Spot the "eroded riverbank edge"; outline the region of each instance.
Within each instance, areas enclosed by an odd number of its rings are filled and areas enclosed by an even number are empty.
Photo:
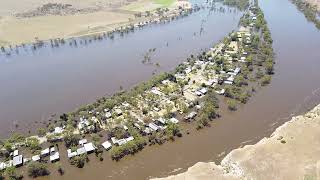
[[[303,115],[294,117],[289,121],[285,123],[274,131],[270,137],[266,137],[261,140],[255,145],[247,145],[242,148],[239,148],[232,151],[222,160],[220,165],[218,165],[214,162],[199,162],[190,168],[185,172],[180,174],[158,179],[159,180],[174,180],[209,179],[279,179],[317,179],[319,174],[320,156],[320,104],[315,107],[315,108]]]

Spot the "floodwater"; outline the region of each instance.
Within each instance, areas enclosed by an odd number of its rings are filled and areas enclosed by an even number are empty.
[[[2,53],[0,57],[0,140],[13,132],[26,132],[42,125],[55,115],[71,111],[82,105],[90,103],[99,97],[112,94],[119,90],[121,86],[126,89],[142,81],[147,80],[155,73],[172,70],[189,56],[211,46],[237,27],[241,13],[232,9],[221,12],[211,12],[207,9],[170,23],[153,25],[121,37],[116,36],[114,40],[109,39],[92,43],[86,46],[78,43],[78,47],[66,45],[58,48],[53,48],[49,45],[36,51],[20,49],[19,55],[6,56]],[[151,65],[142,63],[144,55],[151,48],[157,48],[152,55]],[[160,67],[156,66],[156,62],[160,64]],[[203,31],[199,33],[202,25]]]
[[[232,113],[225,113],[226,106],[221,108],[223,117],[214,121],[211,128],[195,132],[194,127],[186,125],[186,129],[190,130],[191,134],[179,139],[172,143],[167,143],[161,146],[148,147],[133,156],[129,156],[118,162],[112,161],[108,153],[104,153],[104,161],[100,163],[94,155],[90,155],[90,162],[82,169],[78,169],[69,165],[64,157],[61,162],[66,170],[64,177],[57,174],[56,167],[51,176],[44,179],[93,179],[140,180],[152,177],[161,177],[166,176],[184,171],[189,167],[200,161],[214,161],[219,163],[222,157],[233,149],[246,144],[252,144],[265,136],[269,136],[273,130],[294,116],[305,112],[320,102],[320,70],[320,33],[288,0],[270,0],[259,2],[264,11],[272,33],[276,55],[275,74],[270,85],[260,89],[251,100],[237,111]],[[104,52],[106,56],[110,53],[108,49],[111,45],[98,44],[94,48],[88,47],[90,52],[85,48],[73,49],[70,56],[70,48],[59,50],[53,54],[46,52],[41,56],[45,59],[37,58],[27,58],[21,61],[26,64],[30,61],[29,73],[39,73],[34,70],[31,62],[39,64],[44,63],[40,68],[46,68],[45,75],[38,74],[39,82],[42,78],[54,84],[61,82],[56,79],[58,75],[64,83],[63,86],[49,86],[50,93],[59,92],[71,92],[63,97],[64,102],[75,102],[70,107],[78,103],[73,100],[74,94],[84,98],[80,100],[85,102],[91,99],[84,96],[92,93],[96,95],[100,93],[118,90],[119,84],[127,87],[140,81],[149,78],[153,68],[140,65],[138,55],[129,52],[143,52],[151,47],[162,47],[157,54],[162,65],[163,70],[172,69],[174,64],[178,64],[185,55],[207,47],[211,42],[215,42],[225,34],[228,28],[232,29],[236,24],[238,15],[220,15],[217,19],[215,14],[207,20],[207,24],[218,23],[205,30],[212,36],[194,38],[190,35],[199,30],[189,25],[202,22],[196,15],[157,29],[157,28],[144,29],[142,35],[138,33],[127,38],[132,39],[130,46],[120,45],[123,40],[116,41],[112,44],[120,49],[113,49],[113,54],[118,54],[114,60],[102,57],[100,53]],[[26,96],[25,99],[32,99],[32,101],[45,101],[40,98]],[[59,97],[51,98],[53,104],[58,104]],[[89,62],[99,62],[101,67],[97,67]],[[165,41],[169,41],[169,48],[164,47]],[[63,71],[69,71],[68,76],[64,77]],[[74,66],[83,67],[75,72]],[[56,58],[58,53],[60,58],[64,58],[64,62]],[[183,37],[181,42],[176,40],[179,36]],[[29,85],[39,86],[36,81]],[[49,61],[50,66],[42,61]],[[76,90],[71,87],[78,85]],[[67,83],[76,83],[71,86]],[[105,91],[99,91],[100,87]],[[21,72],[25,69],[21,67]],[[112,73],[108,74],[111,69]]]
[[[84,169],[78,169],[67,165],[65,175],[61,177],[55,173],[49,178],[69,179],[73,178],[78,179],[89,179],[93,177],[97,179],[138,180],[153,177],[161,177],[166,176],[184,171],[189,167],[200,161],[216,161],[218,164],[223,156],[233,149],[246,144],[253,144],[263,137],[268,136],[279,126],[290,119],[292,116],[304,113],[320,102],[320,83],[319,79],[320,75],[320,32],[310,23],[305,18],[288,0],[270,0],[268,1],[260,1],[260,5],[264,11],[271,30],[274,41],[274,47],[276,54],[276,61],[275,74],[270,85],[259,90],[251,100],[237,111],[233,113],[223,113],[223,117],[212,123],[212,127],[195,133],[190,126],[191,134],[177,140],[173,143],[167,143],[159,147],[155,146],[146,148],[142,151],[133,156],[130,156],[118,162],[111,161],[108,153],[104,153],[105,159],[103,162],[98,162],[95,157],[91,156],[91,160]],[[222,107],[222,111],[227,108]]]

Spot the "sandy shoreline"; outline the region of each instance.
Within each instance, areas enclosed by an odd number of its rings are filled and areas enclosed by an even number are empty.
[[[123,0],[119,1],[113,0],[109,0],[103,3],[97,0],[87,0],[79,2],[74,0],[48,0],[44,1],[36,0],[28,0],[22,3],[17,0],[4,0],[0,8],[0,46],[4,46],[15,45],[23,43],[33,43],[36,39],[45,40],[60,38],[66,38],[82,36],[101,32],[105,32],[117,27],[127,24],[145,20],[147,18],[135,18],[134,14],[138,12],[151,11],[161,7],[175,8],[180,4],[175,0],[169,0],[162,4],[158,4],[156,0]],[[47,11],[42,10],[48,3],[59,3],[52,7],[46,7]],[[26,18],[20,17],[21,14],[27,14]],[[67,12],[72,10],[73,15]],[[31,17],[27,16],[27,15],[34,15]],[[66,6],[66,8],[60,8]]]
[[[236,149],[232,151],[222,160],[221,165],[217,165],[213,162],[206,163],[200,162],[189,168],[186,172],[165,178],[159,178],[162,180],[168,180],[219,179],[267,179],[320,179],[320,105],[319,105],[312,110],[304,115],[294,117],[288,122],[276,129],[276,131],[268,138],[263,139],[254,145],[248,145],[242,148]]]

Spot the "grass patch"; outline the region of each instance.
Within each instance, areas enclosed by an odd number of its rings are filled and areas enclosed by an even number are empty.
[[[155,3],[161,5],[163,7],[168,7],[172,5],[176,0],[154,0]]]

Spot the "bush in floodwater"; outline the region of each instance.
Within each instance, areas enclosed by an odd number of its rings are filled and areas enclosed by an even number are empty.
[[[261,81],[261,85],[264,86],[270,83],[271,79],[271,76],[269,75],[267,75],[263,77]]]
[[[237,109],[237,104],[236,100],[232,99],[231,99],[227,101],[228,109],[232,111],[238,110]]]
[[[13,180],[23,179],[23,175],[17,174],[16,169],[16,168],[12,166],[12,167],[5,168],[7,169],[4,171],[4,174],[8,177],[9,177],[10,180],[12,179]]]
[[[64,170],[60,165],[58,168],[58,171],[61,176],[64,175],[65,171]]]
[[[74,134],[71,132],[67,133],[64,137],[64,139],[66,147],[75,146],[77,145],[79,140],[80,140],[79,136]]]
[[[28,138],[26,140],[26,147],[27,147],[31,148],[29,149],[33,151],[39,150],[41,149],[39,139],[32,137]]]
[[[85,164],[85,162],[88,162],[89,160],[87,154],[82,154],[79,156],[74,157],[71,161],[71,164],[74,165],[79,168],[83,168]]]
[[[43,128],[38,128],[37,133],[40,137],[44,137],[46,134],[46,130]]]
[[[146,144],[146,142],[144,138],[140,137],[136,137],[134,140],[129,142],[125,144],[120,146],[116,146],[111,149],[111,156],[113,160],[119,160],[126,155],[130,154],[134,154],[140,150],[142,150]]]
[[[42,163],[38,162],[31,162],[28,166],[28,175],[33,178],[39,177],[42,176],[46,176],[50,174],[49,170],[48,170],[46,165]]]

